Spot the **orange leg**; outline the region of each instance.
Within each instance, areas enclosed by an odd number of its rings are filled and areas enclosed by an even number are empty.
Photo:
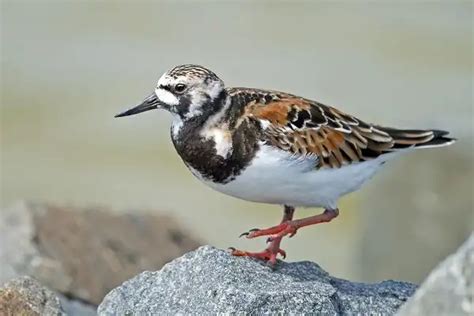
[[[270,244],[264,251],[255,253],[237,250],[232,248],[232,254],[236,256],[247,256],[262,259],[268,261],[273,265],[275,264],[277,255],[280,254],[285,258],[287,253],[280,248],[280,244],[283,237],[287,235],[291,237],[296,234],[296,233],[299,228],[312,225],[331,221],[333,218],[337,217],[339,213],[339,209],[327,209],[321,214],[297,220],[292,220],[294,208],[289,206],[285,206],[285,210],[283,218],[279,225],[266,229],[253,229],[248,232],[241,234],[247,238],[253,238],[263,236],[270,236],[268,240]]]
[[[277,236],[268,239],[269,245],[264,251],[260,252],[250,252],[238,250],[234,248],[230,248],[232,255],[237,256],[246,256],[264,260],[269,262],[271,265],[275,265],[277,256],[279,254],[286,258],[286,252],[280,248],[280,244],[283,236]],[[284,212],[283,217],[281,221],[281,224],[292,220],[293,216],[295,210],[294,207],[284,205]],[[245,233],[241,235],[242,237]]]
[[[271,227],[266,229],[253,229],[241,235],[249,239],[262,236],[282,237],[288,235],[290,237],[294,236],[299,228],[312,225],[331,221],[333,218],[337,217],[339,213],[339,209],[326,209],[323,213],[313,216],[297,220],[288,220],[283,222],[276,226]]]

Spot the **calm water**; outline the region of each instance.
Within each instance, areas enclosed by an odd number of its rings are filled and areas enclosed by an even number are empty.
[[[260,87],[288,91],[334,105],[370,121],[403,127],[433,127],[451,130],[461,140],[453,147],[414,154],[394,163],[360,192],[344,199],[340,206],[342,216],[329,225],[300,230],[295,238],[284,242],[290,260],[313,259],[335,275],[362,280],[397,278],[419,281],[437,261],[455,248],[473,227],[472,172],[473,153],[472,52],[472,4],[453,1],[439,4],[379,4],[319,3],[183,2],[176,4],[169,2],[12,2],[2,1],[2,56],[1,204],[4,208],[20,199],[36,199],[75,205],[103,205],[118,210],[146,210],[172,213],[203,240],[220,247],[236,246],[256,250],[264,246],[263,240],[239,240],[236,236],[250,228],[273,225],[280,220],[280,207],[255,204],[230,198],[205,187],[188,172],[175,153],[169,138],[170,115],[163,112],[149,113],[128,119],[114,120],[113,115],[139,101],[151,91],[159,75],[173,65],[192,62],[205,65],[216,71],[228,85]],[[320,210],[298,210],[297,216],[308,216]]]

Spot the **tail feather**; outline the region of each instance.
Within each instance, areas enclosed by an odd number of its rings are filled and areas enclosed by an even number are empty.
[[[399,149],[416,147],[414,148],[423,148],[440,147],[449,145],[455,142],[457,140],[454,138],[448,137],[449,132],[442,130],[407,130],[391,128],[381,127],[376,127],[390,135],[393,139],[393,146],[390,150],[395,150]]]

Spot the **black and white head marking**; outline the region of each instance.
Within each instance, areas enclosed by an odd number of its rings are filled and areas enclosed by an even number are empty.
[[[212,105],[213,101],[219,97],[224,91],[224,83],[214,73],[203,67],[195,65],[182,65],[176,67],[165,73],[159,79],[155,90],[155,94],[162,104],[163,108],[173,113],[177,122],[187,120],[203,114],[210,109],[205,109],[205,105]]]

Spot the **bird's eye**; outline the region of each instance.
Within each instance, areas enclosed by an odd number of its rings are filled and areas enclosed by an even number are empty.
[[[184,92],[185,88],[186,90],[186,85],[181,83],[177,84],[176,84],[174,88],[175,92],[180,93]]]

